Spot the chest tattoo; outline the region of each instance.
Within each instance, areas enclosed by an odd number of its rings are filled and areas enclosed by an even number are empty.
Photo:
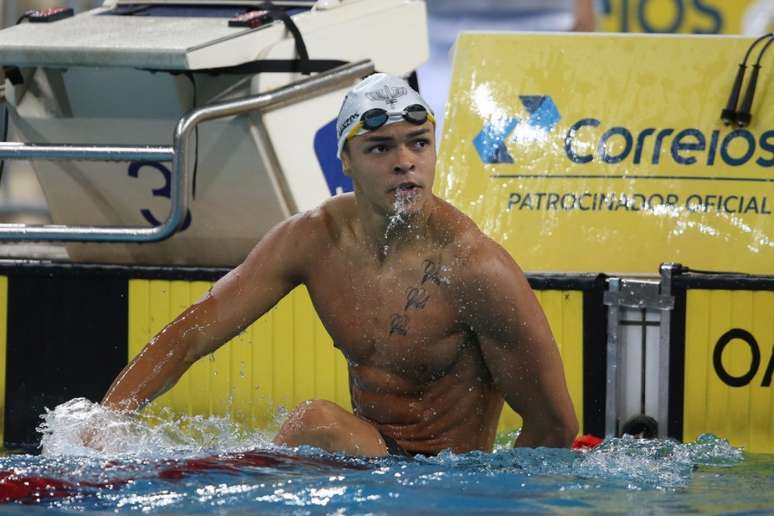
[[[426,259],[423,263],[424,270],[422,279],[420,284],[424,285],[428,281],[430,281],[440,286],[443,281],[440,275],[441,267],[430,260]]]
[[[389,335],[397,334],[403,336],[407,335],[408,315],[396,313],[391,316]]]
[[[412,310],[423,310],[431,297],[429,292],[422,286],[429,281],[438,285],[444,282],[440,275],[442,268],[431,260],[425,259],[422,266],[423,271],[421,279],[418,285],[409,287],[406,291],[406,300],[402,312],[393,313],[390,320],[389,331],[390,336],[395,334],[403,336],[408,335],[408,323],[409,321],[408,312]]]
[[[423,309],[430,297],[429,293],[427,293],[425,289],[420,287],[412,287],[407,290],[407,296],[404,311],[405,312],[412,308],[417,309]]]

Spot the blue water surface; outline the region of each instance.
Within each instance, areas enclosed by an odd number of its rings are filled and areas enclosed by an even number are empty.
[[[774,513],[774,456],[746,454],[719,438],[708,434],[687,445],[670,440],[639,440],[627,437],[607,439],[600,447],[586,452],[550,449],[513,449],[505,445],[513,436],[503,436],[495,453],[474,452],[460,455],[445,452],[436,457],[362,459],[329,454],[307,447],[289,449],[272,446],[262,434],[245,432],[227,418],[180,418],[166,421],[124,420],[108,433],[118,437],[113,450],[103,441],[96,444],[100,451],[80,447],[73,436],[83,430],[83,413],[67,423],[61,413],[50,415],[40,429],[44,434],[42,455],[8,455],[0,458],[0,468],[5,476],[0,485],[13,479],[56,479],[59,483],[25,498],[0,505],[2,513],[29,512],[131,511],[185,513],[345,514],[484,513],[649,513],[696,512],[750,514]]]

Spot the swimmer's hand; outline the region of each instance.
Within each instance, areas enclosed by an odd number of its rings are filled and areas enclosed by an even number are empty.
[[[131,439],[138,421],[131,414],[118,412],[83,398],[77,398],[59,405],[53,410],[48,409],[42,417],[44,421],[37,429],[42,435],[41,446],[44,455],[91,455],[97,453],[119,453]]]
[[[92,427],[82,428],[79,435],[82,445],[87,448],[93,449],[99,452],[103,451],[102,443],[100,443],[97,437],[97,429]]]

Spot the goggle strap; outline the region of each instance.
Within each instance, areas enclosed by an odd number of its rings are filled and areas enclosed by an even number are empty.
[[[363,125],[362,121],[358,121],[347,134],[346,139],[347,141],[350,140],[356,136],[358,132],[362,129]]]
[[[350,140],[355,137],[360,130],[365,126],[362,120],[361,120],[354,124],[351,130],[347,133],[346,140]],[[430,120],[434,125],[436,122],[434,115],[429,110],[425,109],[424,111],[425,115],[425,120]],[[414,123],[424,123],[424,121],[418,121],[410,120],[407,115],[407,112],[403,111],[401,115],[404,120]],[[371,130],[375,130],[380,128],[384,126],[388,122],[390,118],[390,114],[385,111],[386,118],[384,122],[380,125]]]

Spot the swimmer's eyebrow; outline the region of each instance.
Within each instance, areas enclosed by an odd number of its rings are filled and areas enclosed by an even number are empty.
[[[374,135],[372,136],[366,136],[364,140],[367,142],[386,142],[393,141],[395,137],[389,136],[382,136]],[[417,137],[430,132],[428,128],[423,128],[407,133],[406,138],[409,139]]]
[[[423,128],[415,131],[410,132],[407,136],[408,138],[412,138],[417,137],[430,132],[431,131],[427,128]]]

